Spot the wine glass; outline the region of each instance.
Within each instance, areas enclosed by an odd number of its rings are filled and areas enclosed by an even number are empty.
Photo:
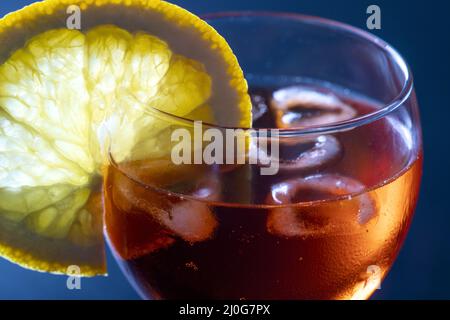
[[[111,151],[111,161],[105,181],[105,214],[107,235],[116,257],[124,272],[144,299],[366,299],[376,290],[394,262],[408,230],[417,200],[422,169],[422,143],[418,109],[410,70],[403,58],[388,44],[369,33],[341,23],[320,18],[293,14],[243,12],[210,14],[204,17],[229,43],[244,70],[253,104],[253,129],[225,127],[223,120],[226,111],[214,123],[202,123],[153,110],[149,111],[160,125],[159,130],[129,158],[117,159]],[[240,150],[227,139],[223,139],[223,153],[237,149],[229,162],[173,163],[173,133],[182,130],[193,135],[198,124],[203,131],[225,136],[237,130],[243,142]],[[208,149],[208,141],[202,141],[197,147],[203,156]]]

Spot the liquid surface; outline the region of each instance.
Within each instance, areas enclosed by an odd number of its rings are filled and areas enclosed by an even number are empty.
[[[422,165],[421,154],[411,144],[401,122],[394,117],[387,117],[362,127],[331,135],[303,138],[298,141],[280,141],[280,172],[273,176],[261,176],[258,165],[193,167],[185,167],[176,171],[163,160],[142,161],[121,167],[109,166],[105,182],[105,214],[108,236],[122,266],[144,297],[162,299],[361,299],[369,297],[391,266],[405,237],[417,199]],[[254,127],[301,127],[345,120],[371,111],[376,107],[361,99],[344,98],[325,91],[292,87],[283,89],[253,89]],[[144,185],[132,179],[133,175],[140,180],[144,177]]]

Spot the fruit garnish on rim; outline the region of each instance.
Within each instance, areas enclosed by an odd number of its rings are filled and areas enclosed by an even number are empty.
[[[168,122],[160,121],[152,110],[156,109],[177,116],[229,126],[251,127],[251,105],[243,75],[235,57],[224,39],[205,22],[180,7],[158,0],[112,0],[108,1],[48,0],[33,4],[0,20],[0,162],[0,255],[27,268],[56,273],[65,273],[69,265],[78,265],[83,275],[102,274],[106,272],[103,241],[101,184],[103,168],[108,162],[108,150],[118,162],[132,155],[138,158],[141,150],[145,150],[145,156],[157,158],[169,152],[161,137],[167,135]],[[66,27],[67,9],[71,5],[79,5],[83,22],[81,30],[70,30]]]

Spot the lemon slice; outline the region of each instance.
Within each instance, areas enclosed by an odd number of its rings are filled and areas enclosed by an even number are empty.
[[[202,20],[177,6],[156,0],[141,1],[137,0],[81,1],[48,0],[31,5],[0,20],[0,43],[5,44],[0,49],[0,255],[27,268],[56,273],[66,273],[68,266],[77,265],[84,276],[101,274],[106,272],[102,227],[102,209],[101,182],[102,168],[108,164],[108,150],[112,153],[115,160],[157,158],[169,151],[164,143],[172,120],[162,120],[158,110],[178,116],[230,126],[251,127],[251,105],[243,75],[235,57],[223,38]],[[67,8],[74,5],[80,7],[82,30],[66,29]]]

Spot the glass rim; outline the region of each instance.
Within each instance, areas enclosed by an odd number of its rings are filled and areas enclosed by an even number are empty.
[[[284,137],[308,135],[313,134],[321,134],[347,130],[362,126],[383,118],[397,109],[410,97],[413,89],[413,77],[409,66],[406,61],[396,49],[385,41],[378,37],[368,32],[361,29],[342,22],[320,17],[295,13],[264,11],[225,11],[221,12],[208,13],[200,15],[199,17],[207,22],[215,20],[233,18],[253,18],[257,17],[262,18],[278,18],[323,26],[331,27],[347,33],[355,35],[365,40],[374,45],[384,52],[391,58],[393,62],[399,66],[404,78],[401,89],[396,96],[387,103],[380,103],[381,107],[376,110],[348,120],[315,126],[302,127],[296,128],[255,128],[232,126],[225,126],[212,123],[203,122],[203,125],[214,128],[225,129],[261,130],[266,129],[278,129],[279,135]],[[152,112],[160,113],[165,116],[175,119],[180,122],[193,125],[196,120],[189,119],[184,117],[175,115],[164,111],[155,109]]]

